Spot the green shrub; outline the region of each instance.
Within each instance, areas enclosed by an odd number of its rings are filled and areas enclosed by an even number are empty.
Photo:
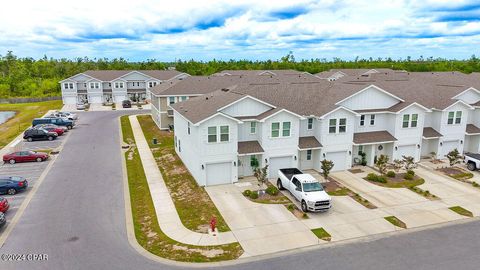
[[[472,185],[473,186],[475,187],[479,187],[479,184],[477,182],[473,182]]]
[[[295,208],[294,204],[289,204],[287,207],[288,210],[293,211]]]
[[[414,179],[414,175],[408,173],[406,174],[405,174],[403,178],[406,180],[413,180]]]
[[[251,195],[252,191],[247,189],[248,190],[243,191],[243,195],[247,197],[249,197]]]
[[[407,174],[409,174],[413,176],[415,175],[415,172],[413,170],[409,170],[408,169]]]
[[[367,180],[374,182],[383,183],[387,183],[387,179],[386,181],[385,177],[380,176],[374,173],[369,173],[366,178],[367,178]]]
[[[249,196],[251,199],[257,199],[258,197],[258,192],[251,192]]]
[[[387,174],[388,177],[393,178],[397,175],[396,174],[394,171],[388,171]]]
[[[268,194],[272,196],[274,196],[278,195],[279,191],[278,188],[277,188],[274,186],[270,186],[264,191]]]

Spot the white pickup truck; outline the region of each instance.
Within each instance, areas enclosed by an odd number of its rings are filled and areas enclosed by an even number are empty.
[[[480,154],[469,153],[465,153],[464,156],[464,161],[466,164],[468,169],[471,171],[479,170],[480,168]]]
[[[287,189],[301,204],[302,211],[304,212],[313,211],[311,212],[326,211],[331,208],[331,198],[324,190],[319,181],[310,174],[306,174],[296,168],[285,168],[278,171],[279,178],[277,180],[277,186],[280,190]]]

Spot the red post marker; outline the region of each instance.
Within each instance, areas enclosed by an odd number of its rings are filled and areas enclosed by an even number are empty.
[[[210,222],[210,227],[212,232],[214,233],[215,231],[217,221],[215,217],[212,217],[211,221]]]

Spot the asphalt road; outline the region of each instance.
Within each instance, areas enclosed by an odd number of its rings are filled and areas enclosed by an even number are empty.
[[[152,261],[140,255],[130,246],[126,236],[124,202],[117,115],[133,112],[120,112],[94,112],[82,113],[77,129],[70,136],[57,160],[4,245],[0,250],[0,254],[48,254],[48,261],[8,262],[0,261],[0,269],[103,269],[178,269],[178,268]],[[270,259],[223,267],[227,269],[303,269],[436,269],[477,269],[480,264],[480,221],[409,233],[402,233],[389,237],[369,241],[338,245]]]

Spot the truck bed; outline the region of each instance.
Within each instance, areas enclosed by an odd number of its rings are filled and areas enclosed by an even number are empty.
[[[476,153],[465,153],[464,155],[474,159],[476,159],[480,161],[480,154]]]
[[[303,174],[303,172],[296,168],[283,168],[285,169],[280,169],[280,172],[289,180],[291,179],[293,175],[302,174]]]

